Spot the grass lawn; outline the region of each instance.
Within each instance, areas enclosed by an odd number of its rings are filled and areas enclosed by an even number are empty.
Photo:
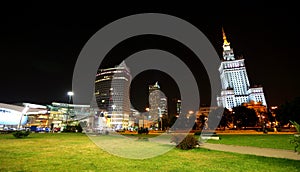
[[[220,140],[209,140],[206,142],[211,143],[216,143],[234,145],[246,146],[250,146],[266,148],[284,149],[289,150],[294,150],[294,145],[289,143],[289,138],[293,136],[294,135],[284,134],[260,134],[262,135],[254,134],[244,134],[238,135],[240,134],[225,135],[219,134]]]
[[[203,171],[208,172],[212,171],[216,172],[241,171],[270,171],[274,172],[278,171],[300,171],[300,165],[299,161],[274,158],[261,157],[250,155],[243,155],[203,149],[200,148],[186,151],[174,149],[162,155],[153,158],[141,160],[127,159],[112,155],[101,149],[92,142],[85,134],[73,133],[31,133],[28,138],[20,139],[16,139],[10,134],[4,134],[0,135],[0,171],[32,171],[36,172],[41,171],[117,171],[127,172],[142,171],[185,172],[196,172]]]

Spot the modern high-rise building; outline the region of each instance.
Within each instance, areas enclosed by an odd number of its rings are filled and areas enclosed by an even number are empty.
[[[97,104],[100,110],[106,112],[109,121],[108,124],[111,127],[115,129],[127,128],[129,119],[130,109],[130,101],[129,90],[131,79],[130,70],[126,65],[124,61],[121,64],[113,68],[99,69],[96,76],[95,85],[95,95]]]
[[[221,95],[217,98],[218,106],[226,107],[226,108],[230,109],[234,107],[239,106],[243,103],[247,103],[251,101],[257,102],[261,102],[263,106],[267,106],[263,90],[263,87],[259,86],[251,87],[250,86],[245,64],[244,59],[240,57],[236,59],[233,50],[230,46],[230,43],[228,42],[223,28],[222,27],[223,41],[224,39],[223,48],[223,58],[219,69],[222,87]]]
[[[150,119],[152,119],[154,121],[159,120],[161,117],[161,115],[167,115],[167,98],[164,93],[160,90],[160,85],[159,87],[158,83],[157,81],[154,85],[150,85],[149,88],[149,105],[150,105],[149,109],[149,113]]]

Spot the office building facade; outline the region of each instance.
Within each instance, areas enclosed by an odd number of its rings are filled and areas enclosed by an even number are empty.
[[[126,65],[124,61],[121,64],[113,68],[99,69],[96,76],[95,85],[95,95],[97,104],[99,109],[107,114],[108,123],[109,127],[116,129],[128,128],[129,115],[130,113],[130,103],[129,90],[131,79],[130,70]]]

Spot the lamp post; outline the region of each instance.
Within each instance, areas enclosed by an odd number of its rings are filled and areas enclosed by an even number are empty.
[[[150,109],[149,108],[145,108],[147,114],[149,111]],[[144,112],[143,114],[143,129],[144,127]],[[148,119],[148,114],[147,115],[147,121]]]
[[[68,106],[68,110],[66,119],[66,123],[68,126],[68,121],[69,111],[69,107],[71,102],[72,96],[75,94],[71,91],[69,91],[68,93],[67,91],[68,98],[69,96]]]
[[[116,118],[114,117],[116,106],[114,103],[112,106],[111,106],[113,110],[112,111],[111,120],[111,124],[113,122],[113,118]],[[113,126],[115,128],[117,127],[114,125],[110,125]]]
[[[163,129],[163,127],[162,124],[163,126],[162,122],[162,118],[161,109],[162,108],[158,107],[160,120],[161,124],[161,132]]]

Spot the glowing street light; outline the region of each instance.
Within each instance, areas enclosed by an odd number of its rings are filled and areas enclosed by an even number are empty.
[[[74,92],[70,91],[66,94],[69,96],[69,104],[71,101],[73,95],[74,97]]]
[[[149,112],[150,109],[148,107],[144,109],[147,111],[145,112]],[[143,115],[143,129],[144,127],[144,121],[145,123],[144,118],[144,112]],[[148,114],[147,116],[147,121],[148,119]]]

